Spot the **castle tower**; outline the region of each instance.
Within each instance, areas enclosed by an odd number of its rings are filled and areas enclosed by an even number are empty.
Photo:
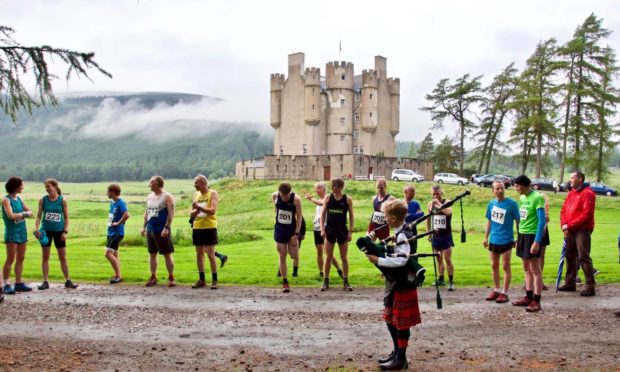
[[[271,74],[270,85],[270,122],[271,126],[275,129],[279,128],[281,124],[281,95],[283,84],[284,86],[285,76],[282,74],[277,73],[275,74]]]
[[[320,82],[320,68],[306,68],[304,73],[305,87],[305,123],[314,126],[320,124],[321,114]]]
[[[326,136],[327,154],[351,154],[353,143],[353,101],[354,97],[353,93],[354,83],[354,67],[353,63],[343,61],[327,62],[326,69],[327,111]]]

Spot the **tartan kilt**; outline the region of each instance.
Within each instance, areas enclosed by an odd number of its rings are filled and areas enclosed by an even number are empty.
[[[408,289],[406,290],[394,290],[392,306],[385,306],[383,313],[383,318],[388,324],[392,324],[399,330],[406,330],[413,326],[421,323],[417,289]]]

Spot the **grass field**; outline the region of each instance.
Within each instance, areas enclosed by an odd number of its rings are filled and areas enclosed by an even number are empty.
[[[218,216],[220,244],[216,248],[229,256],[229,261],[219,275],[221,284],[273,286],[279,284],[276,274],[277,268],[277,255],[272,237],[274,213],[270,195],[277,189],[278,181],[259,181],[243,182],[227,178],[211,185],[220,193]],[[61,183],[61,188],[69,203],[71,225],[68,240],[68,258],[72,278],[77,282],[107,282],[113,271],[104,256],[108,202],[105,194],[107,183]],[[456,286],[485,286],[491,284],[488,252],[482,248],[485,220],[486,203],[492,198],[491,189],[468,186],[473,194],[463,199],[464,215],[467,243],[460,243],[460,215],[458,204],[454,208],[453,229],[456,246],[453,252]],[[122,182],[123,195],[132,216],[127,222],[126,233],[120,252],[123,276],[128,283],[142,283],[149,277],[148,260],[144,239],[139,235],[148,187],[145,182]],[[596,280],[601,283],[620,282],[617,241],[620,228],[620,198],[597,196],[596,227],[592,237],[592,255],[595,266],[601,273]],[[175,244],[175,275],[179,283],[193,283],[197,278],[194,248],[191,244],[191,231],[188,219],[191,196],[194,192],[192,180],[167,180],[165,188],[174,194],[177,201],[173,232]],[[550,194],[551,206],[550,236],[552,244],[547,250],[544,274],[545,282],[551,284],[555,279],[561,247],[561,232],[559,228],[559,213],[565,194]],[[353,197],[356,221],[354,239],[364,234],[372,210],[371,199],[375,191],[374,182],[347,182],[345,192]],[[318,286],[320,282],[312,234],[310,230],[302,245],[299,278],[289,278],[292,286]],[[351,284],[355,286],[370,286],[383,284],[376,269],[352,243],[349,250]],[[40,247],[33,237],[29,242],[24,273],[27,282],[40,282]],[[30,208],[36,209],[38,198],[45,192],[41,184],[27,181],[24,197]],[[417,199],[424,207],[430,199],[430,182],[417,184]],[[512,255],[513,281],[518,283],[524,277],[519,258]],[[294,181],[293,190],[303,195],[313,190],[313,183],[309,181]],[[52,255],[50,279],[59,282],[62,277],[57,259]],[[401,197],[404,184],[389,181],[387,190],[397,197]],[[312,221],[315,207],[304,198],[303,211],[306,221]],[[445,195],[450,199],[465,190],[457,186],[445,186]],[[425,240],[419,242],[419,252],[430,252],[430,243]],[[165,268],[160,258],[159,278],[165,279]],[[432,261],[426,259],[423,263],[432,275]],[[506,195],[516,199],[516,191],[510,188]],[[0,249],[0,262],[4,262],[6,252]],[[34,229],[34,220],[28,220],[29,232]],[[338,283],[334,270],[332,277],[334,284]]]

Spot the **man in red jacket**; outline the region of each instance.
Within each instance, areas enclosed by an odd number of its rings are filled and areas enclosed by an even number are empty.
[[[592,261],[590,257],[591,241],[591,234],[594,228],[595,195],[589,186],[584,185],[585,175],[580,172],[575,172],[570,176],[571,190],[567,195],[561,210],[561,228],[564,233],[566,241],[566,256],[567,270],[564,284],[558,289],[561,291],[576,291],[577,257],[585,276],[585,289],[579,293],[583,296],[595,296],[595,286],[594,271]]]

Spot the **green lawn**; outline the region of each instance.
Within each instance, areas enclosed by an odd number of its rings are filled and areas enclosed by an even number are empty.
[[[243,182],[229,179],[216,182],[212,185],[220,193],[220,205],[218,214],[220,243],[217,249],[231,258],[219,275],[221,284],[273,286],[279,284],[276,274],[277,268],[277,255],[272,237],[273,211],[270,194],[277,189],[278,181],[259,181]],[[68,243],[68,257],[72,277],[77,282],[106,282],[113,273],[104,255],[108,203],[105,196],[107,183],[70,184],[62,182],[61,187],[69,202],[71,225]],[[453,218],[455,279],[457,285],[484,286],[491,284],[488,254],[482,247],[486,204],[492,197],[490,189],[471,186],[472,195],[463,199],[464,215],[467,237],[467,243],[460,243],[460,214],[456,204]],[[148,258],[144,240],[139,234],[148,186],[145,182],[122,182],[123,195],[132,216],[126,225],[126,236],[120,251],[123,275],[127,282],[141,283],[149,277]],[[620,228],[620,198],[597,197],[596,228],[592,237],[592,255],[596,268],[602,271],[596,281],[603,283],[620,282],[617,241]],[[175,256],[177,282],[191,284],[197,277],[194,249],[191,245],[191,231],[187,219],[191,196],[194,192],[192,180],[166,180],[166,189],[174,194],[177,201],[173,232],[176,250]],[[364,234],[371,212],[371,199],[374,194],[374,183],[348,181],[345,192],[353,197],[356,219],[354,239]],[[550,231],[552,243],[546,253],[547,263],[544,271],[545,283],[552,283],[555,279],[561,246],[561,232],[559,228],[559,213],[565,194],[551,194],[551,216]],[[364,286],[383,284],[377,271],[353,243],[349,250],[351,285]],[[300,277],[290,279],[293,286],[316,286],[320,284],[312,235],[310,230],[301,248]],[[29,244],[24,273],[27,281],[40,282],[40,248],[34,237]],[[32,209],[36,208],[37,201],[44,191],[40,183],[27,182],[24,196]],[[430,199],[430,182],[417,184],[417,198],[424,207]],[[512,263],[514,283],[523,279],[520,261],[514,254]],[[303,194],[313,189],[313,181],[294,181],[293,188]],[[58,261],[52,256],[50,278],[56,282],[62,279]],[[401,197],[404,184],[389,181],[388,190],[397,197]],[[303,205],[306,221],[312,221],[315,207],[304,199]],[[462,192],[465,188],[445,185],[445,196],[452,197]],[[430,244],[425,239],[419,243],[419,252],[430,252]],[[165,267],[160,259],[160,279],[165,279]],[[423,263],[432,275],[432,261],[425,259]],[[507,191],[508,196],[516,198],[516,192],[512,189]],[[34,220],[28,220],[29,231],[34,228]],[[0,261],[4,261],[5,251],[0,249]],[[336,273],[332,271],[332,278],[337,284]]]

